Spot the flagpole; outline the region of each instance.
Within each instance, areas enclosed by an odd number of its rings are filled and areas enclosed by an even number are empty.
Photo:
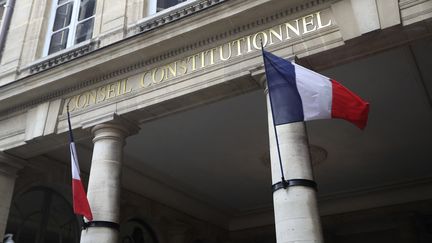
[[[267,81],[267,96],[268,109],[272,109],[268,113],[269,124],[273,124],[273,129],[269,127],[270,150],[272,155],[278,153],[279,163],[282,171],[282,166],[289,169],[283,177],[284,181],[278,182],[277,165],[275,155],[271,161],[272,175],[273,203],[275,224],[276,238],[276,243],[290,243],[294,242],[317,243],[324,243],[321,226],[316,197],[316,190],[317,186],[313,179],[313,175],[306,128],[304,122],[286,122],[282,123],[277,127],[281,135],[280,138],[277,132],[275,124],[279,124],[278,115],[279,117],[278,108],[276,96],[272,97],[271,93],[278,90],[270,89],[269,84],[274,88],[272,84],[286,81],[284,75],[277,65],[273,65],[272,55],[265,52],[262,44],[262,52],[265,65],[265,77]],[[289,100],[288,105],[294,105],[296,101]],[[293,65],[287,61],[281,65]],[[284,152],[284,159],[282,162],[282,156],[281,151]],[[274,139],[273,134],[272,130],[274,130]]]
[[[71,121],[70,118],[69,101],[66,106],[67,113],[67,117],[69,132],[69,136],[70,144],[73,143],[74,143],[74,139],[72,131]],[[87,227],[88,223],[85,221],[84,216],[85,215],[79,215],[79,217],[81,220],[82,226],[82,228],[84,231]]]
[[[280,168],[281,174],[281,180],[283,188],[286,189],[288,185],[285,178],[284,173],[281,156],[280,150],[279,141],[278,135],[275,122],[274,119],[274,112],[272,100],[270,92],[269,91],[270,106],[272,117],[273,125],[276,141],[277,148],[279,161]],[[263,43],[261,38],[261,47],[264,66],[266,61],[264,55],[264,48]],[[265,68],[264,69],[267,80],[267,73]],[[268,84],[267,85],[267,89],[269,89]]]
[[[69,132],[69,139],[70,143],[74,142],[74,138],[72,132],[72,128],[70,118],[69,104],[68,102],[66,106],[67,112],[67,117]],[[79,217],[81,220],[83,230],[84,229],[86,228],[86,223],[84,219],[84,217],[85,216],[81,215]]]
[[[74,138],[73,137],[71,124],[70,117],[69,106],[69,102],[66,107],[67,109],[67,118],[68,122],[69,134],[70,143],[73,142],[74,142]]]

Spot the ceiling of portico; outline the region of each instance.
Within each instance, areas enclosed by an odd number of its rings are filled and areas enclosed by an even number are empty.
[[[178,204],[187,209],[185,198],[189,198],[230,217],[244,213],[269,208],[272,202],[270,169],[268,163],[267,115],[263,90],[252,92],[161,118],[142,124],[140,133],[127,139],[123,175],[123,184],[125,188],[151,198],[158,198],[173,207]],[[418,69],[422,71],[423,81],[432,85],[432,75],[427,67],[432,67],[432,60],[423,53],[432,53],[432,41],[417,42],[412,49],[416,56],[416,63],[408,47],[395,49],[323,71],[325,75],[332,77],[362,96],[371,103],[369,123],[364,132],[349,123],[337,119],[307,122],[310,143],[327,151],[326,159],[313,167],[319,187],[319,198],[326,198],[364,190],[378,190],[382,187],[432,177],[431,149],[432,125],[432,113],[431,104],[427,97]],[[82,168],[88,172],[91,156],[91,141],[82,141],[79,146]],[[67,147],[50,152],[47,156],[69,163]],[[184,198],[169,198],[182,194]],[[170,191],[178,193],[169,195]]]

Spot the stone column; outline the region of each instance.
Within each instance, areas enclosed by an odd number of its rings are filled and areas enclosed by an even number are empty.
[[[3,240],[8,219],[9,211],[12,198],[13,194],[17,171],[25,165],[25,161],[13,157],[8,155],[3,152],[0,152],[0,196],[1,194],[0,203],[0,242]]]
[[[104,221],[119,224],[120,202],[122,155],[126,137],[138,131],[138,127],[118,117],[114,121],[94,126],[92,130],[94,137],[93,141],[94,145],[92,161],[87,194],[93,215],[93,221]],[[96,227],[90,227],[82,231],[80,243],[118,243],[118,229],[99,225]]]
[[[303,186],[293,186],[285,189],[279,189],[273,193],[274,210],[276,234],[277,243],[318,243],[323,242],[322,232],[320,222],[320,218],[317,207],[316,192],[314,188]],[[286,180],[295,179],[302,179],[313,180],[313,176],[306,130],[303,122],[287,124],[277,126],[277,130],[282,163]],[[267,88],[266,90],[269,130],[270,151],[272,179],[273,184],[280,182],[282,177],[281,173],[277,146],[270,103]]]

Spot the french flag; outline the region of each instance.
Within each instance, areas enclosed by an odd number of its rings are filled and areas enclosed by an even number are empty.
[[[80,215],[84,216],[87,220],[92,221],[93,217],[82,182],[80,176],[80,172],[77,154],[72,132],[69,111],[67,111],[69,128],[70,142],[71,166],[72,172],[72,183],[73,205],[74,213]]]
[[[295,122],[322,119],[337,118],[344,119],[354,124],[361,129],[364,129],[367,123],[369,108],[369,103],[365,101],[336,81],[272,54],[263,50],[263,55],[270,99],[273,115],[274,125],[280,125]]]

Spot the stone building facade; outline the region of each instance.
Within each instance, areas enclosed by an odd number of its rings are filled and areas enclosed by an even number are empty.
[[[2,0],[1,5],[0,58],[0,238],[9,232],[17,243],[38,242],[82,242],[239,243],[248,242],[267,243],[276,241],[272,200],[267,116],[260,41],[268,51],[285,58],[295,58],[297,63],[336,79],[371,102],[370,123],[364,132],[341,121],[314,121],[307,124],[313,168],[318,188],[318,204],[325,242],[432,242],[432,158],[430,153],[432,129],[432,0],[111,0]],[[81,172],[95,219],[117,223],[120,229],[97,227],[81,230],[81,220],[72,213],[70,160],[68,143],[67,106],[70,110],[72,126],[77,143]]]

